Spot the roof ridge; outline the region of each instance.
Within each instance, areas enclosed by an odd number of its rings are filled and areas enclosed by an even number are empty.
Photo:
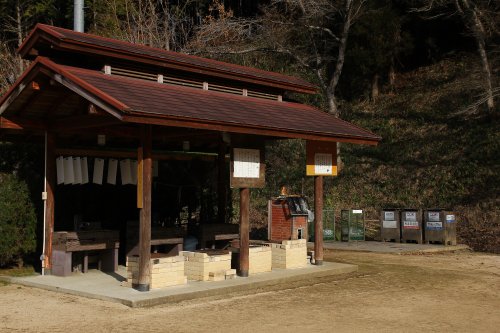
[[[245,98],[249,98],[253,101],[264,103],[283,103],[301,107],[305,108],[311,108],[316,109],[312,106],[300,103],[288,101],[280,101],[272,99],[267,99],[243,95],[226,93],[212,90],[207,90],[185,86],[179,85],[171,85],[154,81],[149,81],[131,77],[115,75],[109,75],[105,74],[100,71],[83,68],[64,65],[58,65],[61,67],[68,68],[72,71],[84,73],[89,73],[92,75],[98,75],[103,77],[107,79],[124,80],[140,81],[142,85],[149,85],[162,88],[163,89],[170,89],[186,91],[193,92],[193,93],[198,92],[212,94],[226,98],[232,98],[242,100]]]
[[[299,77],[248,66],[231,63],[180,52],[172,51],[146,45],[133,43],[113,38],[101,36],[94,34],[79,32],[64,28],[45,24],[38,23],[25,40],[18,50],[23,49],[28,41],[35,31],[40,30],[53,35],[55,37],[67,42],[74,42],[92,46],[98,48],[103,49],[107,48],[116,52],[133,55],[145,59],[161,59],[166,62],[176,63],[184,66],[198,68],[220,73],[228,73],[238,77],[250,77],[257,80],[277,83],[283,85],[290,87],[297,87],[297,89],[309,90],[309,92],[316,91],[317,86]],[[96,44],[89,41],[78,40],[65,34],[71,34],[85,38],[91,38],[111,44],[106,46]],[[159,53],[157,55],[141,53],[125,49],[128,47]],[[112,43],[124,48],[113,47]]]

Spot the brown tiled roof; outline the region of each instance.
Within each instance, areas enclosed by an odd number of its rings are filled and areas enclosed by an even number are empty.
[[[172,85],[106,74],[98,71],[59,65],[45,58],[39,57],[36,61],[38,65],[44,66],[103,101],[120,112],[122,121],[137,122],[146,122],[161,125],[211,129],[242,133],[250,133],[280,137],[299,138],[316,140],[341,141],[374,144],[381,140],[379,136],[343,120],[334,117],[313,107],[296,103],[275,101]],[[8,92],[0,101],[0,106],[8,97]]]
[[[56,49],[67,50],[74,50],[75,45],[79,47],[78,52],[86,52],[92,55],[97,50],[104,52],[109,56],[121,58],[125,55],[132,55],[137,63],[147,59],[161,61],[168,67],[169,64],[178,66],[182,69],[193,72],[198,72],[202,71],[206,74],[219,75],[223,74],[230,75],[232,79],[237,80],[249,81],[253,83],[278,87],[283,89],[308,93],[316,93],[316,87],[307,81],[294,77],[281,74],[219,61],[151,47],[99,36],[42,24],[37,25],[19,48],[19,53],[25,58],[30,49],[36,46],[37,40],[41,32],[48,34],[51,42]]]

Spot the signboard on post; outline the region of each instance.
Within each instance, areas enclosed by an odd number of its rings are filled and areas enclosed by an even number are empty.
[[[230,186],[233,188],[263,188],[265,184],[265,172],[264,153],[264,149],[248,148],[233,148],[231,151],[230,180]]]
[[[306,176],[337,176],[337,143],[335,142],[311,141],[307,141],[306,146]]]

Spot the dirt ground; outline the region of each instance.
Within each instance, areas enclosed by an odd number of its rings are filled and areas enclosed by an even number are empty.
[[[257,332],[417,332],[498,332],[500,328],[500,256],[464,252],[451,254],[417,255],[403,255],[339,252],[325,254],[327,260],[358,264],[360,272],[338,276],[262,290],[252,294],[232,294],[221,297],[213,297],[143,309],[133,309],[117,304],[13,285],[0,286],[0,332]]]

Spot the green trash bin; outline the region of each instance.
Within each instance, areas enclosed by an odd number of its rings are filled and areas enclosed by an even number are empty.
[[[332,209],[324,209],[323,212],[323,240],[327,240],[331,241],[335,240],[335,211]],[[308,224],[308,229],[309,241],[313,242],[315,238],[314,237],[314,222],[312,219]]]
[[[341,210],[341,241],[365,241],[365,227],[364,214],[363,210],[357,209],[351,209],[349,210]]]

